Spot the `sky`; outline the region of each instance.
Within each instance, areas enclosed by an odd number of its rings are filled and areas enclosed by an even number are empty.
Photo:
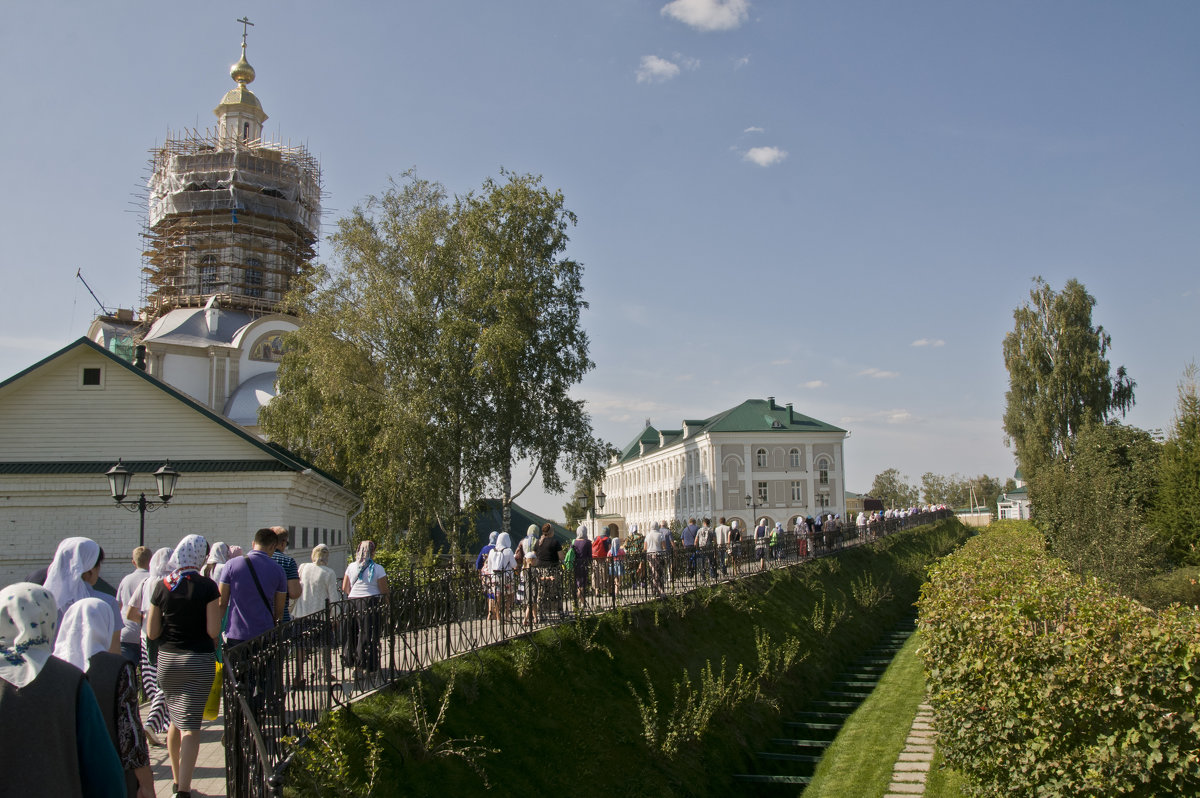
[[[766,396],[851,432],[845,451],[847,489],[865,493],[875,474],[894,466],[915,483],[923,473],[1010,476],[1015,466],[1001,423],[1007,379],[1000,345],[1037,274],[1057,288],[1076,277],[1096,299],[1093,319],[1112,335],[1110,359],[1137,380],[1136,405],[1125,421],[1148,429],[1170,427],[1181,371],[1200,354],[1200,101],[1200,4],[1193,2],[1035,2],[719,0],[460,0],[358,4],[317,2],[91,3],[7,3],[0,12],[0,48],[6,112],[0,140],[5,186],[0,197],[0,379],[16,373],[85,333],[97,307],[75,275],[78,268],[107,307],[138,304],[144,180],[150,150],[170,133],[216,126],[212,110],[232,84],[227,68],[239,57],[243,14],[251,19],[247,51],[270,139],[304,144],[322,161],[326,236],[344,214],[408,170],[463,194],[504,169],[539,174],[579,217],[566,254],[584,264],[585,324],[596,366],[578,388],[601,438],[623,447],[650,421],[664,429]],[[529,492],[516,501],[539,514],[559,518],[564,498]]]

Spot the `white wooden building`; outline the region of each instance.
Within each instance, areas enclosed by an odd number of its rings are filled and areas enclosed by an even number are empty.
[[[167,461],[182,474],[170,505],[146,515],[146,546],[171,546],[189,532],[248,548],[255,529],[278,524],[292,529],[292,555],[307,562],[311,547],[322,541],[332,548],[330,562],[339,572],[344,564],[360,500],[336,481],[283,448],[265,442],[238,425],[88,339],[82,338],[0,384],[0,584],[9,584],[46,565],[61,538],[80,534],[98,541],[107,554],[102,576],[113,584],[132,568],[128,556],[138,542],[139,517],[115,505],[104,473],[120,459],[135,473],[129,489],[131,499],[144,491],[149,499],[157,499],[152,472]]]

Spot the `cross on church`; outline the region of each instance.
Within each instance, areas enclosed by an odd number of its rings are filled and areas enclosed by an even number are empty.
[[[248,30],[248,26],[252,26],[255,24],[249,21],[248,17],[244,16],[243,18],[235,20],[235,21],[243,24],[243,49],[246,45],[247,34]]]

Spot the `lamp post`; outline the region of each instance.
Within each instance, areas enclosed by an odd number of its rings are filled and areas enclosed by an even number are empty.
[[[745,497],[746,506],[752,510],[752,517],[750,520],[750,527],[753,528],[757,526],[756,510],[757,506],[754,498],[752,494],[747,494]]]
[[[594,540],[596,536],[595,531],[595,527],[596,509],[602,510],[606,499],[606,495],[602,489],[596,494],[594,504],[591,497],[586,491],[582,490],[577,494],[576,501],[579,507],[585,511],[585,516],[591,518],[591,538]]]
[[[173,496],[180,474],[166,461],[154,474],[158,489],[159,501],[148,500],[143,491],[137,499],[125,500],[133,472],[124,466],[120,457],[117,463],[106,472],[111,495],[117,505],[133,512],[138,512],[140,517],[139,546],[144,546],[145,515],[167,505]]]

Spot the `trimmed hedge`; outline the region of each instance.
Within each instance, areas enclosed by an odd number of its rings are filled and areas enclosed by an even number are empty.
[[[1044,540],[1029,523],[999,523],[930,570],[931,581],[922,588],[919,623],[939,745],[948,761],[968,776],[977,795],[1098,796],[1200,795],[1200,723],[1196,722],[1200,680],[1200,613],[1177,606],[1155,613],[1113,591],[1099,580],[1079,577],[1045,553]]]

